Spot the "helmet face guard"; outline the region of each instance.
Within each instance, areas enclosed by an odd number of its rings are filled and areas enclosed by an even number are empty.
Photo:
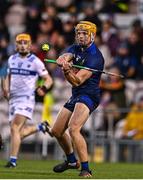
[[[75,28],[76,36],[77,43],[80,44],[78,41],[79,41],[78,33],[79,31],[83,31],[87,32],[88,37],[90,37],[90,44],[94,41],[94,37],[96,33],[96,31],[97,29],[95,24],[88,21],[80,21],[76,26]],[[85,39],[85,44],[86,46],[87,37]]]

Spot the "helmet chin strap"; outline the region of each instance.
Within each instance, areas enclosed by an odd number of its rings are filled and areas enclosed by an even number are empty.
[[[94,41],[94,36],[92,32],[91,34],[91,43],[95,42]]]

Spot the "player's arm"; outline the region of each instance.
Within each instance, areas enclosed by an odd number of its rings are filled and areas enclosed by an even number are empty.
[[[76,75],[71,68],[71,64],[67,62],[63,63],[63,64],[62,68],[64,72],[64,74],[66,78],[70,83],[71,84],[74,86],[78,86],[82,84],[88,79],[91,77],[92,73],[93,72],[83,69],[79,70],[79,71]]]
[[[39,96],[43,96],[49,91],[53,84],[53,81],[50,75],[46,69],[45,65],[44,64],[41,60],[37,58],[36,62],[35,60],[36,69],[38,73],[38,74],[44,81],[44,82],[43,86],[39,86],[36,90]]]
[[[53,81],[50,75],[48,74],[41,76],[44,81],[44,85],[37,88],[37,91],[38,95],[43,96],[50,90],[53,84]]]
[[[6,75],[6,76],[2,78],[1,82],[1,86],[3,94],[3,96],[7,99],[9,99],[9,94],[10,80],[10,75]]]

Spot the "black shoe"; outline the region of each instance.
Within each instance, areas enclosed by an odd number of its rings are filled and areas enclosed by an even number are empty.
[[[9,161],[5,166],[7,168],[15,168],[17,165],[16,164]]]
[[[3,147],[3,142],[1,134],[0,137],[0,151]]]
[[[73,165],[67,161],[64,162],[55,166],[53,169],[54,172],[59,173],[66,171],[64,170],[73,169],[78,169],[80,166],[79,162],[77,161],[75,165]]]
[[[50,131],[50,126],[48,122],[46,121],[45,121],[41,123],[43,131],[42,129],[42,131],[45,135],[46,131],[50,136],[53,136]]]
[[[92,172],[87,170],[81,170],[80,174],[79,175],[79,176],[84,177],[92,177]]]

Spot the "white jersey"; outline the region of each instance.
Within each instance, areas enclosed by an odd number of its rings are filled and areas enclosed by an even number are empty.
[[[48,74],[48,73],[44,65],[39,58],[32,54],[27,55],[27,57],[23,58],[22,59],[18,53],[16,54],[11,56],[8,60],[8,72],[10,75],[10,92],[9,111],[9,121],[13,120],[16,114],[19,114],[24,116],[28,118],[28,119],[32,119],[33,109],[34,111],[35,99],[35,94],[36,82],[38,78],[38,76],[42,76]]]
[[[27,55],[27,57],[23,58],[20,57],[19,53],[18,53],[9,57],[8,62],[8,71],[10,75],[10,99],[13,99],[21,97],[22,99],[22,96],[28,96],[26,97],[34,96],[35,92],[36,82],[38,78],[38,76],[42,76],[48,74],[48,73],[44,65],[39,58],[32,54]]]

